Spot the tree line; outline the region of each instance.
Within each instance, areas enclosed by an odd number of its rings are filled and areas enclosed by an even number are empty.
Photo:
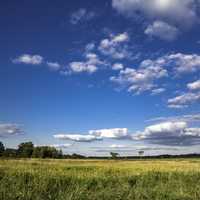
[[[49,146],[33,146],[35,145],[31,142],[28,142],[20,143],[17,148],[18,149],[9,148],[5,148],[4,144],[0,141],[0,157],[5,158],[39,158],[43,159],[44,158],[63,159],[81,159],[86,158],[85,156],[77,154],[67,155],[63,154],[62,150],[60,149],[56,149],[55,147]]]
[[[57,150],[55,147],[45,146],[33,146],[35,145],[31,142],[26,142],[19,144],[17,149],[9,148],[5,148],[4,144],[1,141],[0,143],[0,156],[3,157],[22,158],[62,158],[63,154],[61,150]]]

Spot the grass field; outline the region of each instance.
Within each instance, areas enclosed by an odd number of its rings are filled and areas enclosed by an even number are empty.
[[[172,159],[170,160],[137,160],[133,161],[91,160],[0,160],[0,200],[88,200],[121,200],[125,199],[136,200],[200,200],[200,160],[196,159]]]

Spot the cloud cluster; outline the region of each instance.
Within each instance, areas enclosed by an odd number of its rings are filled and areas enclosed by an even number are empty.
[[[127,128],[116,128],[112,129],[108,129],[92,130],[89,131],[89,134],[85,135],[77,134],[58,134],[54,135],[54,138],[64,140],[70,140],[78,142],[89,142],[97,140],[101,140],[106,138],[115,139],[124,139],[128,137],[128,132]]]
[[[152,1],[146,0],[112,0],[112,7],[116,10],[123,15],[130,17],[137,18],[138,16],[146,18],[152,25],[148,25],[145,31],[146,34],[157,36],[162,39],[167,40],[173,40],[177,37],[178,33],[178,29],[183,29],[192,27],[198,20],[199,16],[198,13],[198,9],[200,2],[196,0],[150,0]]]
[[[173,108],[184,108],[189,106],[187,105],[191,105],[189,104],[200,102],[200,92],[196,93],[193,93],[190,92],[186,93],[182,94],[184,95],[177,96],[168,100],[168,107]]]
[[[77,61],[69,63],[69,71],[70,69],[69,74],[70,72],[73,73],[80,73],[85,72],[91,74],[97,71],[98,70],[98,66],[106,64],[102,61],[101,61],[97,55],[98,54],[92,53],[88,53],[84,56],[86,57],[86,61],[77,62]]]
[[[104,55],[109,56],[114,59],[122,59],[127,58],[131,56],[129,51],[128,50],[128,46],[126,45],[129,40],[129,36],[128,33],[125,32],[117,35],[110,35],[110,38],[103,39],[100,43],[100,44],[98,48],[100,52]]]
[[[95,13],[91,11],[88,11],[84,8],[80,8],[80,9],[71,14],[70,19],[70,23],[74,25],[75,25],[81,22],[88,21],[94,18],[95,17]]]
[[[175,54],[171,54],[167,56],[166,55],[164,59],[169,63],[167,64],[174,65],[174,66],[175,71],[179,74],[188,73],[196,72],[200,70],[200,55],[196,54],[189,54],[177,53]]]
[[[24,131],[22,129],[20,125],[16,124],[7,124],[1,123],[0,126],[0,137],[6,137],[18,135],[24,134]]]
[[[44,57],[40,55],[23,54],[19,56],[12,60],[13,63],[16,64],[34,65],[39,65],[43,64],[47,66],[50,70],[57,71],[61,69],[61,65],[57,62],[53,62],[45,61]]]
[[[171,146],[173,145],[178,146],[188,146],[200,144],[200,128],[189,128],[187,123],[184,121],[168,121],[170,122],[165,122],[146,127],[144,131],[136,133],[137,134],[133,136],[133,139],[142,141],[146,141],[152,144],[168,145]]]
[[[53,136],[55,137],[53,138],[64,140],[69,140],[77,142],[89,142],[97,140],[101,140],[102,139],[93,135],[88,135],[72,134],[58,134]]]
[[[118,76],[114,76],[110,78],[110,80],[124,86],[128,87],[128,91],[134,93],[139,94],[145,91],[148,91],[156,88],[157,87],[155,83],[155,81],[164,77],[167,77],[168,75],[168,71],[157,64],[153,63],[151,60],[147,60],[142,62],[138,69],[128,68],[121,70]],[[157,91],[154,90],[154,93],[162,92],[161,90]]]
[[[112,5],[114,9],[125,15],[131,16],[135,16],[138,12],[139,11],[143,13],[146,17],[153,19],[166,19],[166,20],[175,22],[180,23],[184,22],[190,24],[195,21],[198,15],[197,14],[197,6],[199,3],[199,1],[193,0],[150,0],[152,1],[144,0],[112,0]]]
[[[115,128],[113,129],[106,129],[94,130],[90,130],[89,133],[91,135],[93,135],[97,137],[103,138],[107,138],[118,139],[127,138],[128,136],[128,129],[126,128]]]

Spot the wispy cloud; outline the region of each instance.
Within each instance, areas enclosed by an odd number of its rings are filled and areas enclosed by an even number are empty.
[[[92,19],[97,15],[92,11],[88,11],[88,10],[84,8],[80,8],[80,9],[72,13],[70,17],[70,23],[74,25],[75,25],[82,22],[91,20]]]
[[[191,104],[200,102],[200,92],[196,93],[195,93],[187,92],[189,93],[185,93],[182,95],[174,97],[175,98],[168,99],[168,107],[173,108],[184,108]]]
[[[21,126],[21,125],[9,123],[0,123],[0,137],[7,137],[11,136],[20,135],[25,133]]]

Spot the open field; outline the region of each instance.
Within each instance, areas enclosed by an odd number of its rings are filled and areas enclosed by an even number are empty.
[[[126,199],[135,200],[200,200],[200,160],[196,159],[172,159],[170,160],[138,160],[132,161],[92,160],[0,160],[0,200],[75,200],[97,200],[95,199],[104,200]]]

